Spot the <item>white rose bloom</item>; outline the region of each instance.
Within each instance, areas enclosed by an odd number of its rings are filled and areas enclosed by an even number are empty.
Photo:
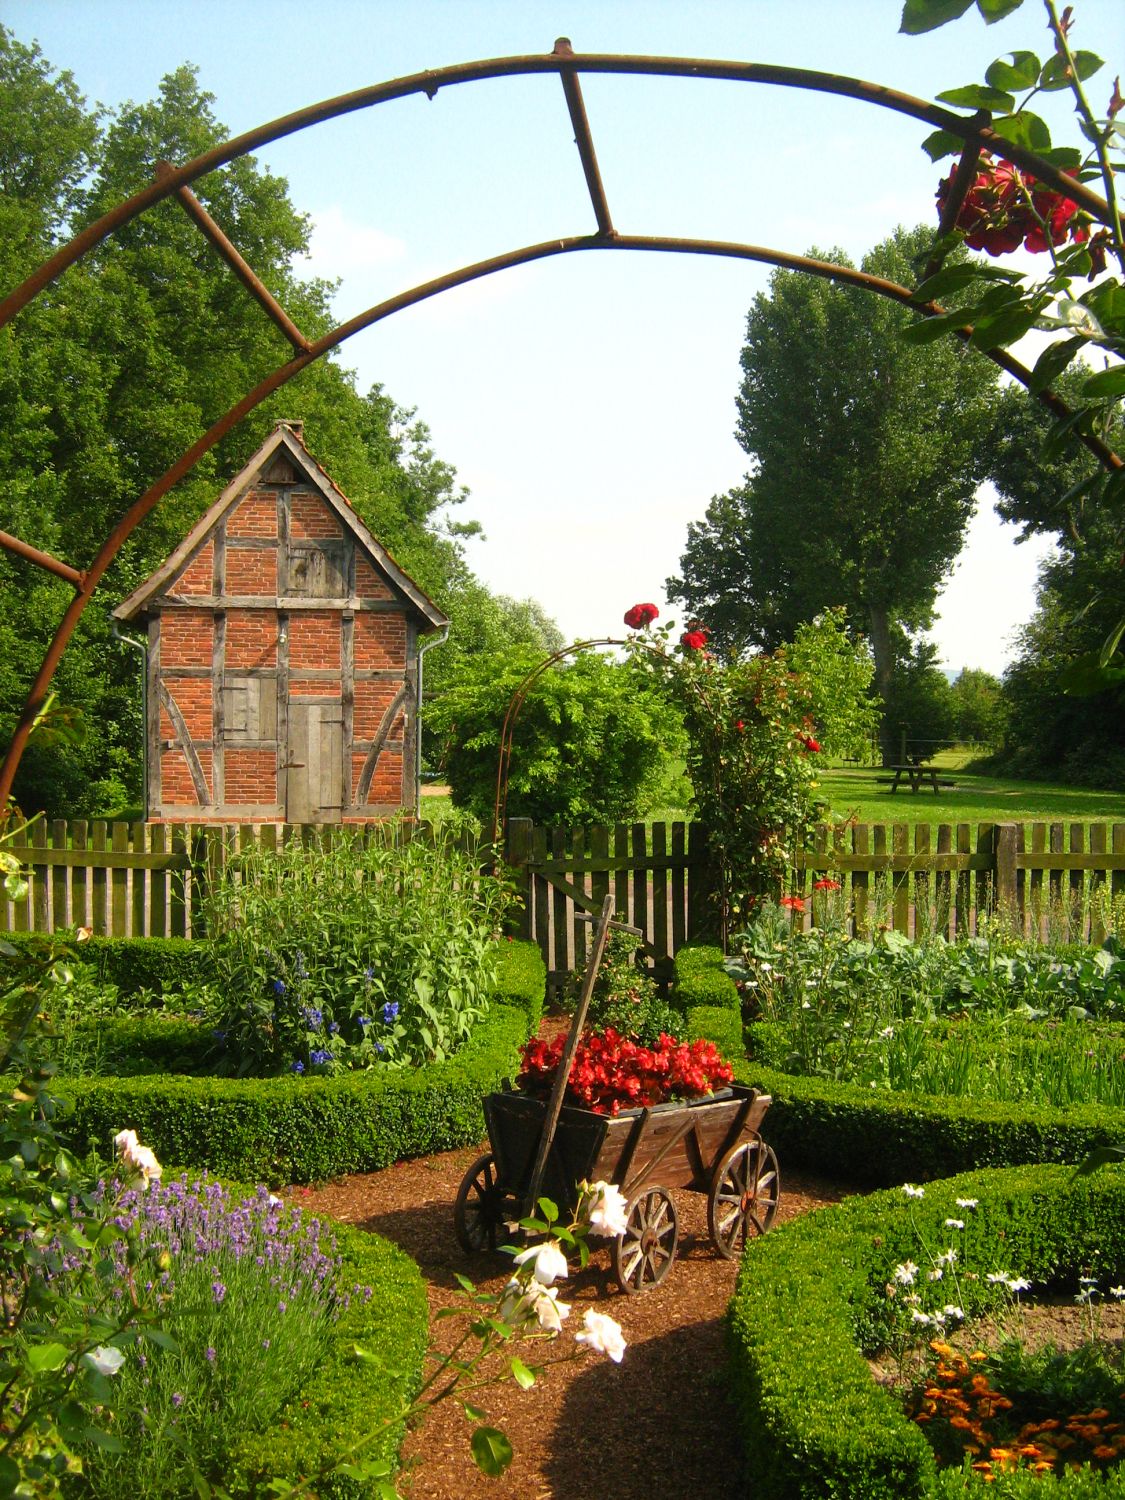
[[[624,1233],[627,1227],[628,1207],[627,1200],[616,1185],[605,1182],[598,1182],[592,1185],[591,1191],[594,1195],[588,1211],[588,1218],[592,1234],[615,1238]]]
[[[543,1286],[551,1286],[556,1280],[565,1278],[568,1274],[568,1263],[557,1241],[548,1240],[527,1248],[515,1256],[515,1264],[519,1266],[531,1263],[531,1273],[535,1280]]]
[[[89,1351],[83,1356],[83,1360],[88,1366],[104,1376],[113,1376],[118,1372],[125,1360],[125,1356],[119,1349],[109,1346],[100,1346]]]
[[[562,1321],[570,1314],[570,1305],[558,1301],[558,1288],[543,1288],[533,1282],[530,1290],[533,1294],[531,1310],[540,1327],[547,1332],[560,1333]]]
[[[131,1152],[136,1149],[139,1143],[136,1132],[132,1130],[123,1130],[114,1137],[114,1146],[119,1155],[126,1157]]]
[[[596,1352],[604,1353],[613,1361],[619,1363],[627,1346],[619,1324],[614,1319],[589,1308],[585,1313],[583,1330],[576,1335],[576,1342],[585,1344]]]

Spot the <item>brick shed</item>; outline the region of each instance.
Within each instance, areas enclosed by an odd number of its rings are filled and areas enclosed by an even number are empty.
[[[382,547],[304,446],[300,423],[281,423],[165,563],[113,612],[118,621],[147,625],[146,754],[149,819],[199,822],[270,821],[324,823],[384,816],[415,805],[420,637],[447,629],[448,621]]]

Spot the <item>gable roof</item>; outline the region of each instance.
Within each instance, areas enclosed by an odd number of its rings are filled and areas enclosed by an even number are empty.
[[[232,512],[263,475],[274,458],[283,452],[349,532],[393,589],[405,599],[424,621],[423,630],[443,628],[450,620],[411,579],[365,525],[339,487],[308,452],[296,424],[280,422],[238,475],[232,480],[163,564],[112,611],[115,618],[125,622],[135,619],[171,583],[228,514]]]

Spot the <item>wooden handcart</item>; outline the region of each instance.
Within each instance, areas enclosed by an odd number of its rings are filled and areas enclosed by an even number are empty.
[[[457,1238],[467,1253],[496,1248],[511,1239],[514,1223],[531,1212],[542,1192],[568,1214],[576,1205],[579,1181],[609,1181],[618,1186],[628,1202],[627,1228],[612,1244],[613,1271],[624,1293],[636,1293],[660,1284],[671,1269],[680,1237],[673,1187],[707,1194],[709,1235],[719,1255],[733,1259],[753,1236],[765,1233],[773,1222],[781,1193],[776,1155],[758,1133],[771,1097],[738,1085],[698,1100],[662,1104],[609,1116],[561,1104],[614,907],[611,895],[604,904],[582,993],[550,1098],[546,1100],[512,1090],[486,1096],[484,1108],[491,1150],[472,1164],[460,1185],[453,1213]]]

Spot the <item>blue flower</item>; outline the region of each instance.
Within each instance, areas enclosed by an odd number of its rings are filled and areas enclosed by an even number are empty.
[[[357,1017],[357,1023],[362,1029],[372,1024],[371,1018],[365,1015],[361,1015]]]
[[[304,1011],[304,1015],[307,1023],[310,1028],[319,1028],[323,1021],[323,1013],[321,1009],[316,1007],[307,1007]]]
[[[338,1033],[340,1028],[339,1023],[334,1020],[328,1024],[328,1031],[330,1035]]]
[[[307,978],[307,972],[303,953],[298,951],[295,956],[295,972],[298,978]]]
[[[286,986],[283,980],[279,978],[274,980],[272,984],[273,992],[280,997],[286,993]]]
[[[223,1282],[217,1278],[212,1285],[213,1298],[216,1304],[221,1304],[226,1295],[227,1289]]]
[[[374,969],[370,966],[365,968],[364,973],[364,978],[370,982],[374,977]]]
[[[304,1071],[304,1063],[300,1060],[296,1060],[290,1064],[290,1071],[297,1074],[302,1074]]]
[[[333,1056],[332,1052],[326,1049],[317,1049],[310,1052],[310,1062],[314,1065],[320,1065],[333,1061]]]
[[[385,1048],[381,1042],[377,1041],[374,1044],[376,1052],[381,1055],[385,1052]]]
[[[395,1001],[389,1001],[382,1007],[382,1016],[385,1024],[389,1025],[397,1018],[400,1008],[399,1002]]]

